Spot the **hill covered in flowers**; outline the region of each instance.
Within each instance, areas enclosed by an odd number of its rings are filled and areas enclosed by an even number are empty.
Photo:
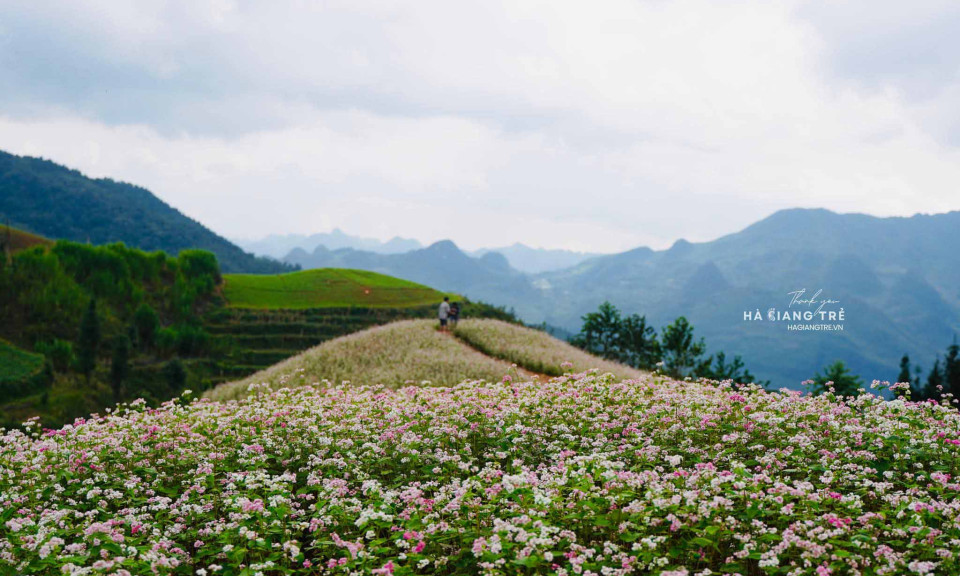
[[[1,574],[181,574],[185,575],[386,574],[841,574],[956,573],[960,522],[957,475],[960,470],[960,415],[950,407],[863,395],[849,400],[648,378],[625,381],[584,372],[546,382],[467,382],[452,388],[307,387],[260,393],[242,402],[169,402],[158,410],[135,405],[55,431],[6,432],[0,441],[0,568]]]
[[[451,386],[468,379],[498,380],[506,373],[520,379],[542,376],[544,380],[571,370],[583,370],[594,367],[622,378],[639,377],[645,373],[624,365],[593,356],[541,331],[504,321],[472,317],[461,322],[453,332],[439,332],[436,320],[401,320],[330,340],[241,380],[220,385],[205,394],[213,400],[231,400],[246,397],[248,386],[266,384],[273,388],[292,387],[321,382],[352,382],[396,388],[412,383],[439,386]]]

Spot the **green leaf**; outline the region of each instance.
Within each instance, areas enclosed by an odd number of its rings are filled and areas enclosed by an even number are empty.
[[[691,540],[692,543],[701,547],[714,547],[715,543],[711,540],[706,538],[700,537],[696,537]]]

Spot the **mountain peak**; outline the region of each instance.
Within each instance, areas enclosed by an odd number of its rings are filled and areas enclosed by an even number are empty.
[[[435,242],[428,246],[425,250],[441,253],[463,253],[452,240],[446,239]]]
[[[674,257],[685,255],[691,251],[693,247],[692,243],[682,238],[675,241],[673,245],[665,252]]]

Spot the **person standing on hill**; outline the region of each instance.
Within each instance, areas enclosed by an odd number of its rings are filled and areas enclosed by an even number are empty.
[[[459,318],[460,312],[460,304],[457,302],[453,302],[451,306],[449,313],[449,325],[451,330],[455,330],[457,326]]]
[[[443,302],[440,304],[438,312],[440,327],[442,331],[446,331],[450,310],[449,297],[444,297]]]

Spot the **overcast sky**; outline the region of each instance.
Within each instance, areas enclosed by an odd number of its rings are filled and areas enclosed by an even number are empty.
[[[337,226],[352,234],[384,238],[399,235],[428,242],[448,237],[467,248],[523,242],[535,246],[614,252],[639,245],[665,248],[678,238],[708,240],[741,228],[783,207],[806,206],[887,216],[960,210],[960,4],[954,0],[778,2],[774,1],[483,1],[213,1],[0,0],[0,149],[53,159],[95,177],[107,176],[145,186],[169,203],[228,237],[321,232]]]

